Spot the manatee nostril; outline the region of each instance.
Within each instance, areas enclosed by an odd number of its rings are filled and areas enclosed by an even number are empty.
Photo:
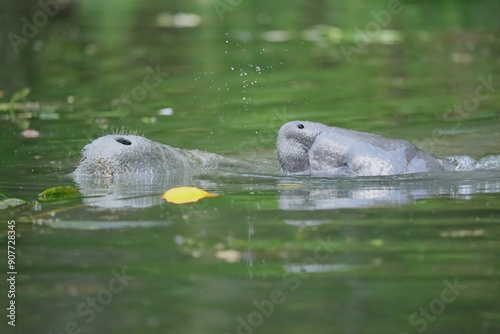
[[[116,142],[117,142],[124,145],[131,145],[132,143],[132,142],[122,137],[118,137],[120,138],[115,138]]]
[[[304,125],[303,124],[299,124],[296,126],[300,129],[304,129]]]

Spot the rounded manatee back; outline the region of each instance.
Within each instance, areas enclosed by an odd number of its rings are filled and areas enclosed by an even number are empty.
[[[129,175],[149,173],[153,174],[158,173],[164,173],[183,172],[190,171],[194,172],[200,169],[205,168],[220,156],[211,153],[185,150],[178,149],[173,147],[152,141],[140,136],[132,135],[120,135],[106,135],[95,140],[83,148],[82,153],[82,159],[73,173],[77,177],[93,176],[108,177],[120,175]]]

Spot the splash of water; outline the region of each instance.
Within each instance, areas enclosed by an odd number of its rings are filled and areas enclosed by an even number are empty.
[[[445,160],[451,163],[455,167],[455,171],[464,171],[487,170],[500,170],[500,156],[490,156],[486,157],[476,160],[469,156],[465,155],[463,156],[453,156],[445,158]]]

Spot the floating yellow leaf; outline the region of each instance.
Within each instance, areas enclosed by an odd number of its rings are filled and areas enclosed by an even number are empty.
[[[176,187],[178,188],[173,188],[165,192],[162,196],[166,201],[171,203],[178,204],[190,203],[195,202],[203,198],[209,197],[213,197],[220,196],[217,194],[213,194],[197,188],[195,187]]]

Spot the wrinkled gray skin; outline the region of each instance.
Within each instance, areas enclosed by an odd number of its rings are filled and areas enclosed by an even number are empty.
[[[213,168],[225,158],[211,153],[178,149],[152,141],[140,136],[118,134],[114,135],[106,135],[95,140],[82,149],[82,159],[73,173],[75,177],[80,178],[97,176],[103,178],[132,175],[187,172],[195,172]]]
[[[405,140],[386,138],[378,135],[332,127],[317,123],[302,121],[293,121],[282,126],[278,134],[277,147],[277,153],[283,174],[333,175],[350,175],[369,176],[425,172],[444,171],[452,168],[448,163],[420,150],[413,144]]]

